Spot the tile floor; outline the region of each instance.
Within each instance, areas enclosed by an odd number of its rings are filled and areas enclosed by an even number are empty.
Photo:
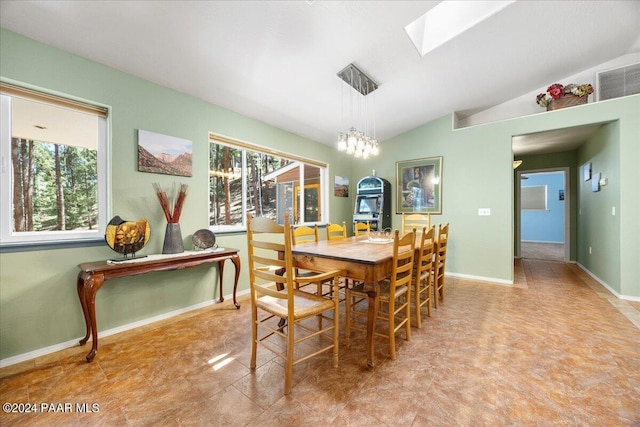
[[[618,300],[575,265],[537,260],[516,261],[516,285],[510,286],[448,277],[446,300],[420,330],[414,329],[411,341],[398,340],[398,360],[390,361],[385,340],[377,341],[378,366],[372,373],[365,368],[364,337],[355,336],[350,349],[341,346],[340,367],[334,370],[328,353],[294,368],[294,387],[290,396],[283,396],[283,365],[265,349],[259,349],[258,368],[254,373],[248,367],[250,352],[248,299],[242,298],[242,308],[237,312],[229,301],[148,326],[102,339],[95,361],[89,365],[84,360],[88,347],[75,347],[0,370],[0,394],[2,402],[48,404],[62,412],[18,414],[0,412],[0,426],[62,425],[69,426],[206,426],[304,426],[640,426],[640,304]],[[75,404],[98,404],[99,412],[77,412]],[[73,411],[65,410],[64,404],[73,404]]]

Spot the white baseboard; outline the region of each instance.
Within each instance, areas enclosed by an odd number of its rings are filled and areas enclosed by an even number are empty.
[[[584,266],[581,264],[576,262],[576,265],[579,267],[592,278],[595,280],[612,294],[617,298],[624,300],[632,301],[636,301],[640,302],[640,297],[630,296],[621,294],[612,288],[605,282],[598,277]]]
[[[509,280],[493,278],[480,276],[471,275],[459,273],[454,273],[446,271],[445,274],[452,277],[456,277],[481,281],[492,282],[502,284],[513,285],[515,281]]]
[[[162,314],[107,330],[103,331],[99,331],[99,337],[102,338],[139,327],[147,325],[158,321],[163,320],[212,305],[217,303],[217,300],[210,300]],[[0,368],[6,367],[42,356],[59,351],[74,347],[79,345],[79,341],[82,337],[50,346],[0,360]],[[236,293],[236,297],[249,293],[249,289]],[[225,300],[233,299],[233,295],[224,295]],[[88,343],[91,346],[91,337]]]

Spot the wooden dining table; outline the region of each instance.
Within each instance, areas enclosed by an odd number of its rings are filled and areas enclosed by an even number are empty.
[[[386,243],[373,243],[365,236],[335,240],[329,240],[293,245],[292,250],[293,259],[297,267],[318,271],[334,270],[335,269],[344,270],[347,278],[364,282],[364,290],[368,293],[369,301],[367,319],[367,364],[370,369],[375,368],[374,353],[374,336],[378,305],[379,282],[385,278],[391,276],[393,256],[393,241]]]

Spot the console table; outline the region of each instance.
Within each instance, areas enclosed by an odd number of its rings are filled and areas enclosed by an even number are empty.
[[[96,323],[95,300],[96,293],[102,286],[106,280],[113,278],[131,276],[150,272],[174,270],[198,266],[207,263],[218,263],[220,275],[220,302],[224,302],[223,293],[223,278],[224,264],[227,259],[231,260],[235,267],[235,279],[233,291],[233,300],[235,306],[238,310],[240,306],[236,300],[236,293],[240,269],[240,260],[237,249],[226,248],[209,251],[191,251],[173,255],[151,255],[145,258],[115,262],[102,261],[79,264],[80,271],[77,278],[77,289],[85,320],[86,328],[86,336],[79,342],[82,347],[92,335],[92,347],[86,357],[87,362],[91,362],[97,353],[98,343],[98,332]]]

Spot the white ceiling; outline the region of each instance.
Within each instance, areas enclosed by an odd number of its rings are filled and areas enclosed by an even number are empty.
[[[353,62],[381,86],[375,91],[378,140],[384,140],[455,111],[478,111],[536,90],[555,81],[640,49],[640,1],[519,1],[421,58],[403,28],[438,3],[435,1],[15,1],[0,1],[0,25],[4,28],[226,108],[331,146],[342,128],[341,81],[335,74]]]

